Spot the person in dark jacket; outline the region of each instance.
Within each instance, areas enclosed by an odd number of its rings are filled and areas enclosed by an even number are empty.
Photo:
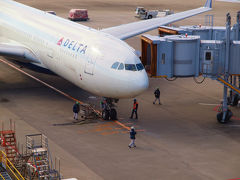
[[[135,112],[135,118],[138,119],[138,113],[137,115],[138,107],[138,103],[136,99],[134,99],[134,102],[131,116],[130,118],[132,119]]]
[[[80,110],[79,102],[76,102],[73,107],[74,119],[77,120],[78,120],[78,114]]]
[[[129,145],[128,146],[129,148],[134,147],[136,147],[135,142],[136,137],[135,137],[137,133],[136,132],[133,126],[132,125],[130,132],[130,137],[131,141]]]
[[[160,91],[158,87],[154,92],[155,97],[155,101],[154,99],[153,104],[155,104],[157,100],[158,100],[158,101],[161,106],[160,97]]]

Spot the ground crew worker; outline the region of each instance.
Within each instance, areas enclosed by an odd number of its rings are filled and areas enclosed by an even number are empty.
[[[129,145],[128,146],[129,148],[134,147],[136,147],[135,142],[136,137],[134,136],[137,134],[133,126],[132,125],[130,132],[130,137],[131,141]]]
[[[103,111],[106,107],[106,105],[107,103],[105,98],[103,98],[100,103],[101,108]]]
[[[160,91],[158,87],[154,92],[155,97],[155,101],[154,99],[153,104],[155,104],[157,100],[158,100],[158,101],[161,106],[160,99]]]
[[[138,119],[137,111],[138,109],[138,103],[136,99],[134,99],[134,102],[131,116],[130,118],[132,119],[135,112],[135,119]]]
[[[79,102],[76,102],[73,107],[74,119],[77,120],[78,120],[78,114],[80,110]]]

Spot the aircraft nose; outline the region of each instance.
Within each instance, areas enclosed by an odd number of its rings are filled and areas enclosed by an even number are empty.
[[[132,77],[131,79],[131,83],[130,81],[131,85],[128,87],[130,88],[130,92],[132,92],[133,96],[136,96],[140,94],[148,88],[149,84],[148,76],[147,75],[145,71],[141,72],[139,72],[139,73],[136,77]]]

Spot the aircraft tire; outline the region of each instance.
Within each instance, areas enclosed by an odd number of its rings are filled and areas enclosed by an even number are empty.
[[[102,118],[105,120],[109,120],[110,114],[108,110],[103,110],[102,113]]]
[[[114,108],[110,110],[110,119],[113,120],[117,120],[117,113],[116,108],[115,110]]]

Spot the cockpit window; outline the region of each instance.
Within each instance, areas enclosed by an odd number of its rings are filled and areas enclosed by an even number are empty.
[[[136,71],[137,70],[135,64],[125,64],[125,69],[131,71]]]
[[[121,63],[118,68],[118,70],[123,70],[124,69],[124,65],[125,64]]]
[[[119,64],[119,62],[115,62],[112,66],[111,68],[116,69],[117,69],[117,68]]]
[[[138,63],[140,64],[136,64],[136,66],[139,72],[140,71],[144,69],[144,65],[143,67],[142,63]]]

